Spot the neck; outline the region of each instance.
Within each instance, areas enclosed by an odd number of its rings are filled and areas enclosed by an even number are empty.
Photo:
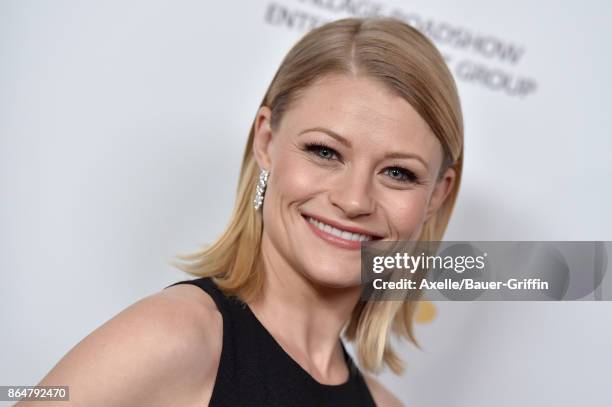
[[[263,233],[261,250],[264,275],[264,293],[248,305],[254,314],[290,356],[313,376],[328,377],[333,380],[345,375],[344,357],[339,340],[343,327],[350,317],[353,309],[359,299],[361,287],[333,288],[318,284],[299,271],[294,269],[275,249]]]

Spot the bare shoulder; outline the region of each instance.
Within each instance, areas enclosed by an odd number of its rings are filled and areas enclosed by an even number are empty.
[[[364,373],[363,376],[373,397],[375,402],[378,407],[405,407],[405,405],[398,399],[384,386],[376,379],[372,376],[368,374]]]
[[[223,320],[211,297],[198,287],[188,284],[180,284],[162,290],[138,301],[126,308],[92,332],[73,347],[42,380],[38,385],[69,385],[70,406],[145,405],[152,406],[180,405],[185,406],[199,406],[208,404],[216,376],[222,345]],[[35,406],[44,406],[39,401]],[[19,402],[20,407],[28,404]]]

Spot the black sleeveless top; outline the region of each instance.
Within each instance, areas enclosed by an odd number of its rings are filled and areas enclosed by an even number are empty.
[[[286,352],[254,315],[248,305],[235,296],[226,296],[216,285],[211,278],[204,277],[199,279],[181,281],[173,284],[192,284],[198,286],[212,297],[223,318],[223,336],[221,356],[209,406],[229,406],[233,407],[254,406],[276,407],[297,406],[311,407],[316,406],[349,406],[353,407],[368,406],[376,406],[361,373],[340,340],[350,374],[347,382],[337,385],[327,385],[319,383],[293,359]]]

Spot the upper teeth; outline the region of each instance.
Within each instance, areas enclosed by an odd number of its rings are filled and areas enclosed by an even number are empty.
[[[330,225],[318,221],[311,217],[308,217],[308,222],[314,225],[321,230],[325,232],[347,240],[358,241],[367,241],[372,240],[372,237],[367,235],[355,233],[350,232],[338,229]]]

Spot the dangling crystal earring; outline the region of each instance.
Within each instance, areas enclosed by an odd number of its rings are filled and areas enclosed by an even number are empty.
[[[256,194],[255,198],[253,202],[255,210],[259,209],[263,202],[264,196],[269,174],[269,171],[264,169],[260,169],[259,181],[256,187]]]

